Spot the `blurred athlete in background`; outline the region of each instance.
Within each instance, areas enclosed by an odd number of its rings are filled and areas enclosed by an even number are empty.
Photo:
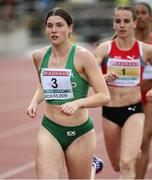
[[[149,89],[152,88],[152,66],[147,63],[144,68],[142,85],[141,86],[142,96],[143,108],[144,106],[145,119],[144,132],[142,146],[142,152],[141,157],[137,163],[137,173],[136,178],[139,179],[143,179],[145,175],[148,165],[149,159],[150,145],[152,134],[152,113],[151,115],[152,107],[152,103],[148,102],[146,99],[146,94]],[[146,3],[142,2],[135,4],[135,8],[137,17],[137,25],[135,31],[135,35],[138,40],[143,42],[145,43],[152,44],[152,36],[151,27],[152,14],[150,5]]]

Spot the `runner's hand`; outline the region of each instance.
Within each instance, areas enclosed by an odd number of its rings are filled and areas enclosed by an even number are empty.
[[[82,101],[78,100],[70,102],[60,105],[59,107],[61,111],[65,114],[70,116],[71,115],[75,113],[78,109],[82,107],[83,103],[82,105]]]
[[[36,113],[38,105],[36,104],[38,103],[32,102],[29,106],[26,111],[27,115],[31,117],[32,118],[36,117]]]
[[[148,102],[152,103],[152,89],[150,89],[146,94],[146,98],[148,101]]]
[[[106,82],[111,82],[119,78],[117,74],[113,73],[107,73],[109,74],[105,74],[104,77]]]

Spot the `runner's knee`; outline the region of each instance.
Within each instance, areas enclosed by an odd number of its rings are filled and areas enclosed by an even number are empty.
[[[126,174],[131,174],[132,177],[135,177],[135,170],[136,158],[134,157],[135,158],[130,158],[122,157],[120,161],[120,169],[121,173]]]

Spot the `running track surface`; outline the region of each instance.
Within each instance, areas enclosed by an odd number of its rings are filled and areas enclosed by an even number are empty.
[[[43,104],[41,105],[42,107],[38,109],[38,113],[36,119],[31,119],[26,115],[25,111],[32,97],[36,87],[37,81],[37,75],[33,64],[31,59],[27,57],[28,58],[10,58],[6,59],[0,58],[0,179],[34,179],[36,178],[34,166],[34,161],[36,140],[37,134],[41,119],[43,115]],[[104,163],[104,168],[102,172],[96,175],[96,179],[118,179],[118,174],[113,171],[106,153],[103,136],[101,116],[100,115],[100,108],[90,109],[90,113],[94,120],[95,127],[97,138],[97,143],[96,154],[103,159]],[[152,179],[152,157],[151,155],[146,177],[148,179]],[[67,178],[66,168],[64,169],[62,174],[62,178]],[[152,155],[152,147],[151,149],[151,153]]]

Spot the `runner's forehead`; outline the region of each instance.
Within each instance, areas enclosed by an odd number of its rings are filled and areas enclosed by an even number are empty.
[[[114,14],[114,19],[118,18],[121,19],[133,19],[133,15],[131,11],[125,10],[116,10]]]

